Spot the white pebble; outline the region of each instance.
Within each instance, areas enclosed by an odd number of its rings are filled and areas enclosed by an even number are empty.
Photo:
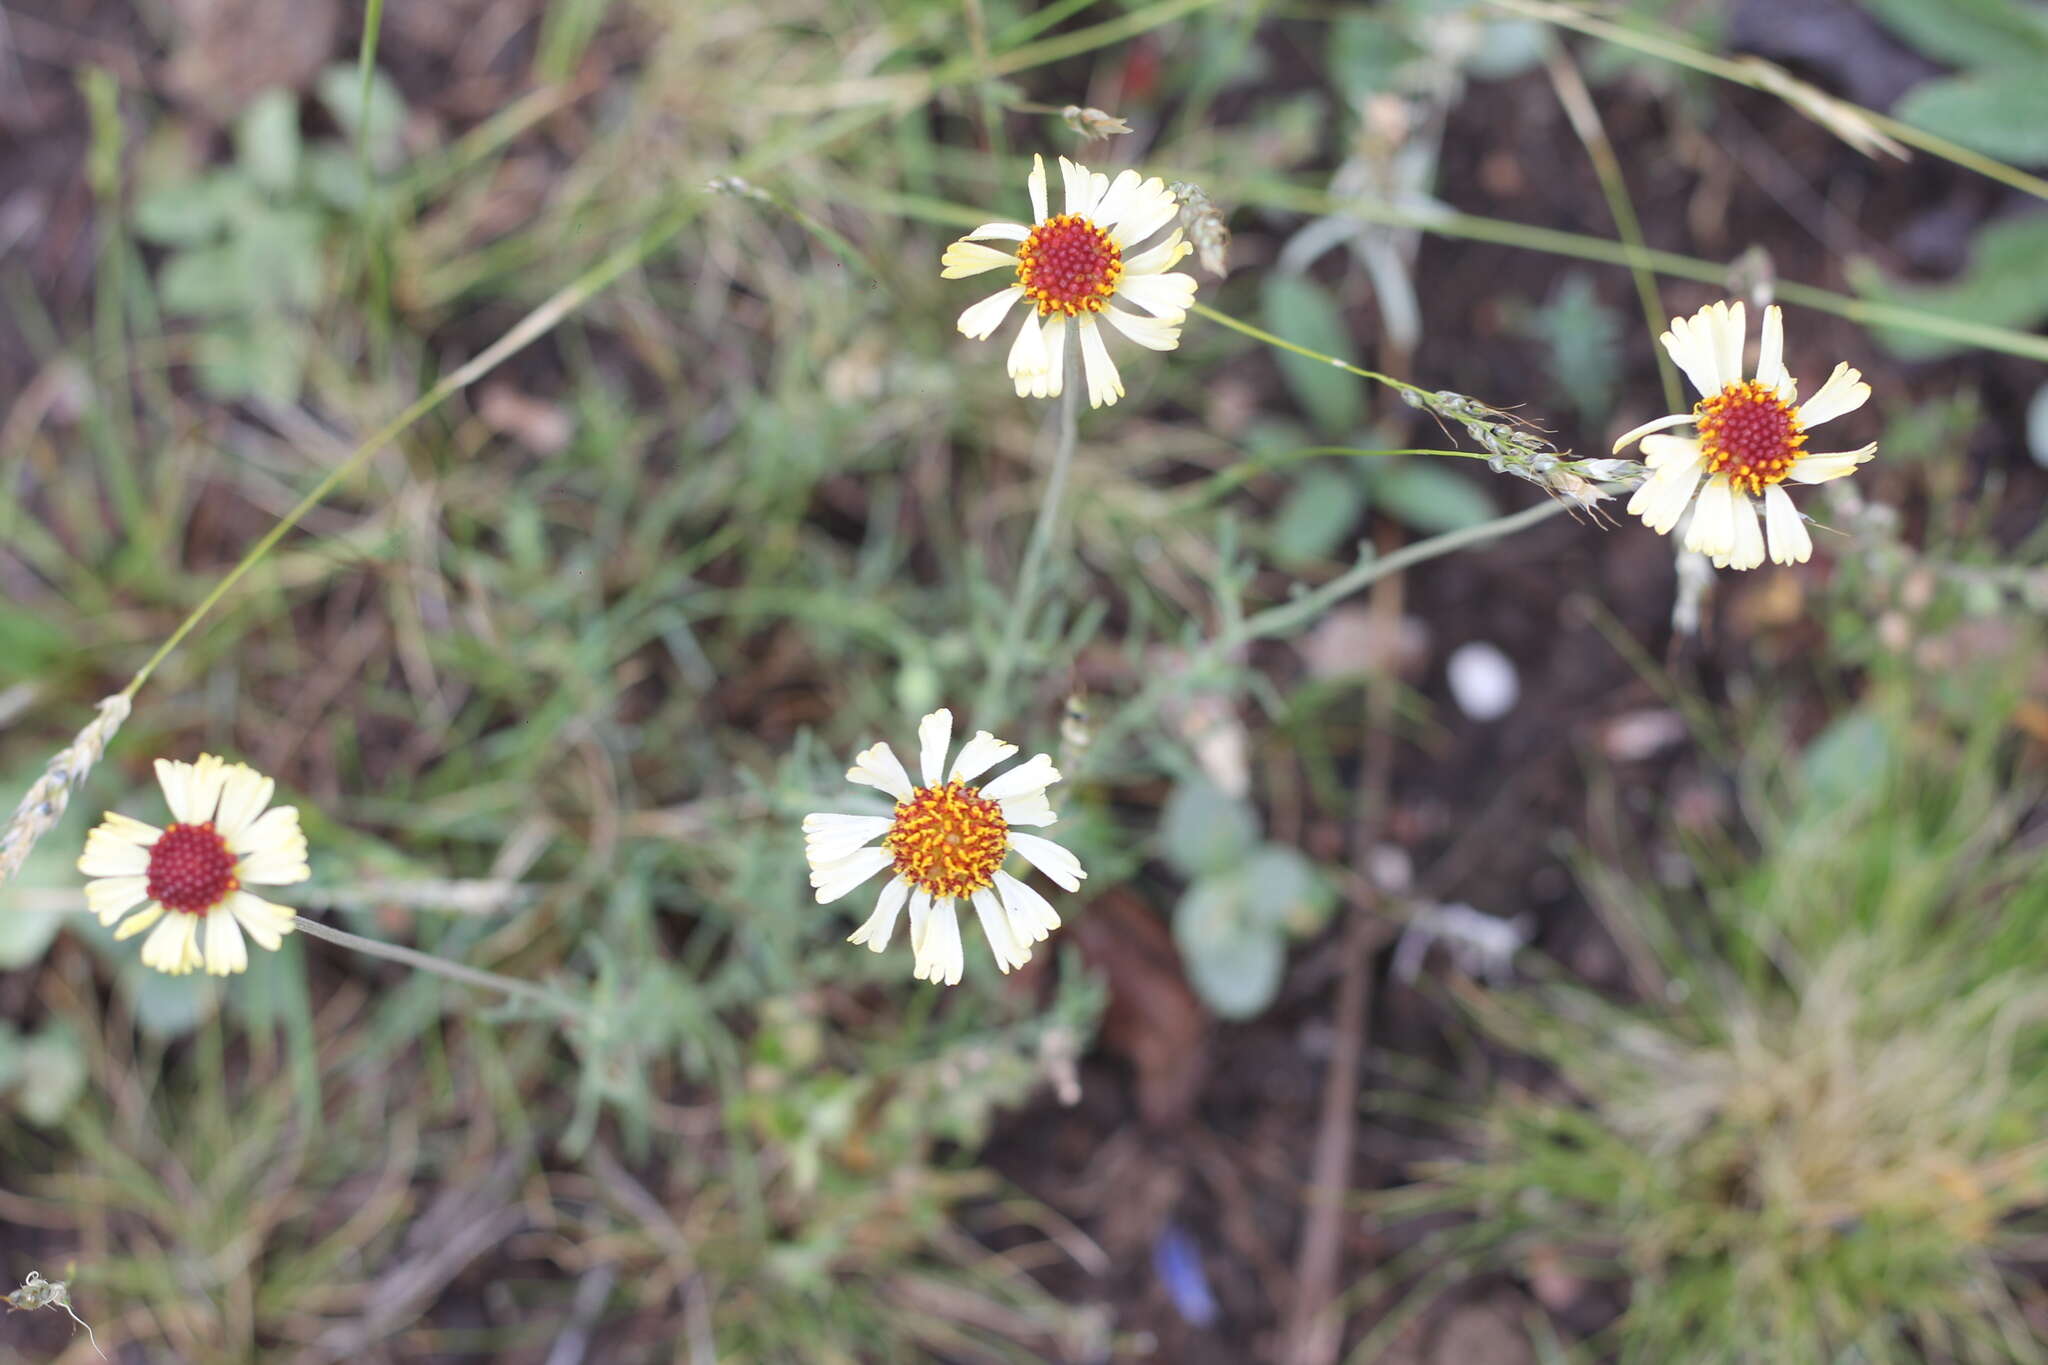
[[[1514,665],[1500,649],[1486,642],[1473,642],[1458,647],[1448,659],[1448,682],[1454,701],[1468,717],[1483,722],[1498,719],[1514,708],[1519,696],[1518,676]]]

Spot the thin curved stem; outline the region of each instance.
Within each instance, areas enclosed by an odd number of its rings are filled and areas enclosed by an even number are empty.
[[[356,935],[302,915],[294,920],[296,931],[370,955],[436,974],[459,983],[492,991],[537,1006],[570,1019],[582,1020],[587,1012],[583,1005],[545,988],[507,976],[461,964],[428,953]]]
[[[1799,85],[1777,68],[1753,58],[1736,61],[1702,50],[1672,35],[1639,31],[1586,14],[1566,5],[1534,0],[1491,0],[1500,9],[1557,25],[1786,99],[1787,84]],[[1886,136],[2044,200],[2048,200],[2048,181],[1884,114],[1816,91],[1827,104]],[[1789,100],[1798,109],[1801,101]]]
[[[1396,391],[1428,396],[1428,390],[1389,375],[1357,366],[1339,358],[1321,353],[1287,340],[1253,325],[1222,313],[1198,301],[1192,305],[1192,311],[1209,320],[1283,350],[1325,363],[1361,378],[1376,382]]]
[[[1174,671],[1157,673],[1150,685],[1099,729],[1087,752],[1090,759],[1110,752],[1114,742],[1147,718],[1174,691],[1253,641],[1284,634],[1306,624],[1330,606],[1379,579],[1449,553],[1518,532],[1568,510],[1563,502],[1550,501],[1498,518],[1415,542],[1384,556],[1367,555],[1346,572],[1313,589],[1233,623],[1195,650]]]
[[[1593,98],[1564,44],[1553,37],[1546,42],[1546,64],[1554,88],[1576,132],[1587,151],[1619,233],[1630,254],[1630,269],[1646,325],[1646,334],[1670,411],[1683,411],[1685,405],[1674,362],[1657,339],[1668,323],[1654,273],[1642,257],[1648,244],[1627,188],[1626,178]]]
[[[153,673],[229,591],[256,564],[316,505],[412,424],[456,392],[475,382],[510,356],[550,331],[557,323],[665,243],[695,215],[694,199],[634,242],[607,257],[542,303],[486,350],[449,374],[355,448],[245,553],[137,671],[120,694],[132,699]]]
[[[1079,361],[1079,338],[1075,337],[1067,344],[1058,421],[1058,436],[1054,457],[1019,572],[1013,600],[1006,618],[1003,637],[978,703],[979,714],[989,716],[1001,707],[1024,637],[1036,607],[1039,584],[1063,506],[1065,490],[1078,441],[1079,406],[1082,383]]]
[[[1310,214],[1343,214],[1366,221],[1411,228],[1448,238],[1487,242],[1565,257],[1627,267],[1640,261],[1661,275],[1707,283],[1726,289],[1727,265],[1654,248],[1633,252],[1623,243],[1604,238],[1444,209],[1404,208],[1363,197],[1337,197],[1322,189],[1273,180],[1216,183],[1217,193],[1233,195],[1242,204]],[[1896,328],[2048,363],[2048,337],[1956,318],[1905,305],[1849,296],[1793,281],[1779,280],[1774,287],[1778,301],[1837,315],[1866,326]]]

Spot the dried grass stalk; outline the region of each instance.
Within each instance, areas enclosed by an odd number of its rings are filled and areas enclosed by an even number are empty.
[[[58,753],[22,799],[0,835],[0,884],[4,884],[18,872],[36,842],[61,819],[74,789],[81,784],[131,711],[131,701],[125,694],[116,694],[98,702],[99,716],[79,733],[68,747]]]

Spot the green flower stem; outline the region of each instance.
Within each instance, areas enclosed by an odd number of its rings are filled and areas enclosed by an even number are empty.
[[[1304,460],[1329,456],[1360,458],[1423,456],[1484,460],[1490,457],[1485,452],[1439,448],[1361,448],[1342,446],[1309,446],[1262,456],[1240,459],[1188,489],[1178,510],[1191,511],[1215,501],[1231,490],[1265,473]]]
[[[1626,179],[1596,106],[1577,67],[1561,42],[1546,34],[1546,65],[1559,98],[1575,131],[1586,148],[1619,233],[1630,255],[1630,269],[1644,316],[1650,347],[1658,369],[1669,412],[1687,410],[1674,362],[1657,340],[1669,320],[1658,290],[1655,275],[1643,258],[1647,243],[1626,184]]]
[[[1058,417],[1058,438],[1053,460],[1021,566],[1014,595],[1006,617],[1003,637],[977,704],[977,715],[987,717],[999,714],[1006,699],[1006,691],[1026,629],[1035,610],[1040,579],[1062,512],[1065,490],[1078,440],[1080,394],[1083,384],[1079,353],[1079,336],[1070,339],[1065,351],[1063,384]]]
[[[1305,347],[1223,313],[1197,301],[1192,306],[1193,312],[1209,320],[1283,350],[1327,364],[1351,374],[1383,385],[1393,390],[1428,397],[1429,391],[1407,382],[1379,372],[1359,367],[1341,359]]]
[[[1252,642],[1289,633],[1305,625],[1334,604],[1382,578],[1444,555],[1520,531],[1566,511],[1566,503],[1547,501],[1521,511],[1412,543],[1384,557],[1368,554],[1346,572],[1317,587],[1258,613],[1233,621],[1173,670],[1158,673],[1144,690],[1100,727],[1080,767],[1084,768],[1114,747],[1114,743],[1150,716],[1176,690],[1200,679],[1209,671]]]
[[[1656,249],[1634,252],[1621,243],[1604,238],[1446,210],[1409,210],[1366,198],[1339,198],[1320,189],[1271,180],[1217,183],[1210,188],[1220,197],[1232,197],[1244,204],[1315,215],[1339,214],[1464,240],[1482,241],[1627,268],[1640,261],[1659,274],[1726,287],[1727,265]],[[1779,301],[1841,316],[1865,326],[1900,329],[2048,363],[2048,338],[1950,317],[1907,306],[1849,296],[1782,279],[1774,287]]]
[[[492,972],[456,963],[432,954],[359,936],[305,916],[295,917],[296,931],[360,952],[445,977],[462,984],[492,991],[572,1020],[583,1020],[588,1012],[582,1004],[540,986]]]

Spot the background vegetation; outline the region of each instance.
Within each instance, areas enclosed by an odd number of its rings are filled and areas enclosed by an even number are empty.
[[[156,669],[106,761],[0,900],[0,1278],[60,1278],[109,1357],[125,1361],[1421,1361],[2028,1361],[2044,1355],[2042,850],[2048,266],[2046,12],[2031,0],[1707,5],[1109,3],[519,0],[83,3],[0,9],[0,790],[17,793],[289,509],[368,441],[369,453]],[[1701,583],[1637,522],[1601,527],[1474,460],[1365,453],[1473,445],[1390,391],[1225,323],[1506,409],[1586,456],[1669,404],[1650,325],[1718,296],[1782,300],[1795,373],[1857,363],[1878,395],[1853,421],[1880,459],[1810,510],[1829,527],[1814,564]],[[1032,968],[938,993],[841,940],[857,920],[805,893],[797,819],[831,803],[849,754],[936,706],[1057,755],[1072,779],[1059,829],[1092,876]],[[1176,353],[1123,358],[1128,399],[1089,415],[1041,596],[1006,675],[994,670],[1046,467],[1051,408],[1014,397],[996,345],[963,342],[937,255],[962,226],[1019,214],[1033,151],[1200,184],[1236,235]],[[230,984],[153,976],[77,908],[76,850],[102,807],[148,815],[148,760],[208,748],[274,772],[306,813],[315,866],[302,911],[587,999],[574,1024],[299,937]],[[0,1319],[0,1357],[83,1362],[96,1348],[65,1316],[36,1308]],[[1487,914],[1519,949],[1429,948],[1457,906]],[[527,346],[474,378],[461,368],[579,280]],[[1085,148],[1057,115],[1074,103],[1126,117],[1134,134]],[[1370,561],[1449,535],[1473,547],[1378,576]]]

